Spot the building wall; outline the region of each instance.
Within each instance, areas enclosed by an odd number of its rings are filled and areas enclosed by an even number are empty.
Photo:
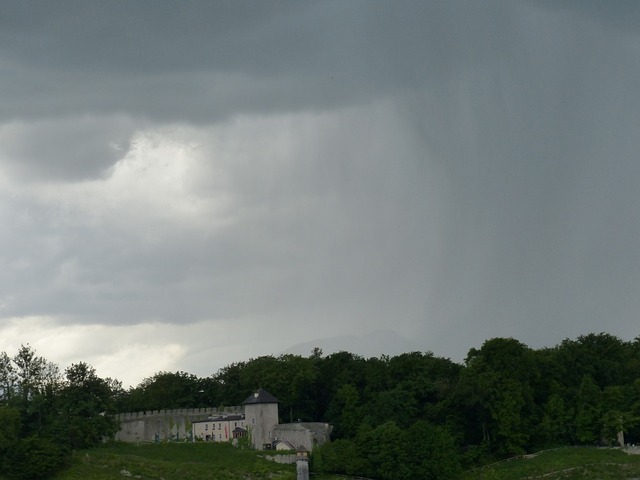
[[[245,423],[250,436],[252,446],[256,449],[263,450],[265,444],[271,444],[274,436],[274,428],[278,423],[278,405],[274,403],[261,403],[257,404],[245,404]]]
[[[239,406],[226,407],[222,409],[212,408],[165,410],[128,413],[116,415],[116,419],[120,422],[120,429],[114,438],[119,441],[130,442],[178,441],[191,440],[200,433],[197,421],[207,420],[211,417],[245,414],[244,427],[249,431],[252,447],[262,450],[264,444],[270,444],[273,439],[286,441],[297,447],[302,446],[311,452],[313,448],[330,440],[331,426],[325,423],[313,422],[286,424],[278,424],[278,404],[248,404],[243,407]],[[231,420],[227,428],[227,436],[231,438],[235,420]],[[225,432],[223,425],[218,432],[216,420],[215,425],[216,441],[220,441],[219,434]]]
[[[181,441],[186,440],[191,440],[193,421],[204,420],[212,416],[218,416],[223,413],[232,414],[242,413],[242,406],[233,406],[222,409],[210,408],[163,410],[127,413],[119,414],[114,417],[120,424],[120,429],[115,436],[115,440],[127,442]]]
[[[223,419],[216,418],[203,421],[197,421],[193,423],[192,428],[194,438],[206,441],[224,442],[233,439],[233,431],[236,427],[245,428],[245,420],[236,418],[228,419]]]
[[[296,449],[302,446],[308,451],[312,451],[315,446],[319,446],[330,440],[329,439],[331,428],[329,424],[317,422],[306,422],[302,423],[296,423],[276,425],[274,429],[274,436],[277,440],[286,441],[293,445]]]

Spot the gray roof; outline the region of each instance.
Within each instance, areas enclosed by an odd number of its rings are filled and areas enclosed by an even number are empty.
[[[287,441],[281,440],[277,440],[275,443],[275,445],[283,445],[287,447],[287,449],[291,450],[295,450],[295,449],[294,445]]]
[[[233,421],[242,420],[246,419],[244,414],[240,414],[238,415],[231,415],[214,417],[210,417],[206,419],[193,421],[190,423],[201,423],[214,422]]]
[[[278,399],[276,398],[265,390],[261,388],[245,399],[243,405],[251,404],[272,403],[279,403]]]

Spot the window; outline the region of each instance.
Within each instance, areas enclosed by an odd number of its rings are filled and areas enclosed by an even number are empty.
[[[205,424],[205,431],[209,430],[208,429],[208,424]]]
[[[218,430],[221,430],[221,423],[218,423]]]

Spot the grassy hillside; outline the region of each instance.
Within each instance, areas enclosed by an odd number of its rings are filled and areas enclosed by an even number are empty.
[[[621,480],[640,479],[640,455],[630,455],[617,449],[577,448],[566,448],[541,453],[533,458],[515,460],[472,472],[468,472],[463,476],[463,480],[511,480],[544,478],[546,480],[562,479],[563,480],[592,478],[602,480]]]
[[[264,452],[236,449],[227,444],[116,444],[79,452],[74,455],[72,466],[55,476],[53,480],[111,480],[133,478],[144,480],[201,480],[213,478],[217,480],[292,480],[296,479],[295,466],[278,464],[264,459]],[[567,448],[542,453],[532,458],[514,460],[464,474],[461,480],[517,480],[522,479],[569,480],[574,479],[625,480],[640,480],[640,455],[629,455],[617,449]],[[334,477],[326,476],[321,480],[329,480]]]
[[[227,444],[196,443],[192,444],[168,444],[116,444],[79,452],[74,455],[72,464],[68,469],[54,477],[55,480],[87,479],[96,480],[110,480],[132,478],[144,480],[198,480],[214,478],[218,480],[259,480],[263,479],[278,480],[292,480],[296,478],[295,465],[281,465],[263,458],[262,453],[249,450],[239,450]]]

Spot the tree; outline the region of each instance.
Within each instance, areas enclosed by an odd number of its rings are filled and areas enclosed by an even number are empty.
[[[82,361],[69,367],[65,371],[66,383],[59,395],[58,404],[60,416],[54,423],[53,429],[56,434],[63,436],[73,448],[83,448],[96,445],[106,438],[112,438],[117,430],[117,424],[110,414],[114,413],[114,404],[113,393],[108,382],[98,377],[94,368]]]
[[[67,452],[58,445],[49,439],[36,436],[31,436],[20,440],[12,446],[5,458],[4,469],[3,473],[9,478],[13,480],[39,480],[47,478],[67,463]]]
[[[15,391],[16,375],[11,358],[7,354],[6,352],[0,352],[0,404],[7,404],[11,399]]]
[[[55,409],[51,408],[53,396],[57,394],[59,373],[55,365],[36,355],[35,351],[28,345],[22,345],[15,356],[11,358],[5,353],[0,354],[0,378],[3,404],[0,408],[0,423],[2,427],[0,435],[0,474],[12,479],[22,479],[26,480],[46,478],[65,463],[66,451],[49,440],[46,435],[48,417],[55,415]]]
[[[8,454],[16,443],[19,442],[21,426],[20,412],[17,408],[6,407],[0,407],[0,424],[2,427],[0,430],[0,472],[6,471],[6,467],[5,463]]]
[[[373,357],[368,359],[366,362],[365,375],[365,386],[363,394],[364,398],[374,398],[379,392],[389,390],[394,383],[392,380],[389,365],[390,357],[386,355],[383,355],[378,358]]]
[[[375,427],[363,426],[359,429],[355,439],[357,455],[361,461],[359,472],[353,472],[359,475],[386,480],[403,480],[408,477],[406,451],[402,438],[402,430],[393,422],[385,422]]]
[[[133,411],[157,410],[211,406],[207,400],[201,380],[197,376],[180,371],[174,373],[163,371],[145,379],[135,388],[127,394],[129,407]]]
[[[405,389],[409,386],[405,384],[390,390],[380,392],[373,398],[369,400],[363,409],[367,412],[366,416],[371,424],[381,422],[392,421],[402,428],[406,428],[418,418],[419,408],[418,403],[410,391]]]
[[[298,419],[310,421],[315,419],[316,401],[316,387],[318,375],[318,357],[312,358],[306,358],[294,355],[283,355],[278,358],[279,365],[278,372],[278,380],[285,385],[282,391],[284,394],[279,397],[283,404],[283,408],[289,408],[289,421],[292,422]]]
[[[624,437],[619,438],[620,433],[626,433],[633,426],[636,421],[632,413],[633,393],[633,387],[627,388],[621,386],[606,386],[602,393],[602,417],[601,421],[602,425],[601,439],[610,445],[615,444]]]
[[[354,441],[345,439],[337,439],[331,442],[327,442],[318,449],[314,449],[312,456],[312,467],[315,471],[340,474],[355,475],[362,472],[362,461],[358,456],[358,452]],[[317,457],[321,457],[321,465],[318,465]]]
[[[560,345],[557,352],[559,362],[563,367],[564,382],[574,387],[579,386],[584,376],[589,375],[600,389],[610,385],[619,385],[624,383],[627,369],[632,352],[631,348],[617,337],[606,333],[592,334],[582,335],[575,340],[564,340]]]
[[[373,439],[369,445],[369,451],[368,460],[376,477],[386,480],[403,480],[409,478],[408,471],[408,466],[407,451],[402,440],[403,434],[402,430],[393,422],[386,422],[376,427],[373,431]]]
[[[346,384],[341,386],[334,396],[327,411],[327,417],[334,427],[334,431],[336,438],[354,438],[362,422],[362,408],[360,404],[360,397],[358,391],[353,385]]]
[[[37,356],[34,350],[28,345],[21,345],[18,352],[13,358],[13,362],[15,366],[16,384],[16,390],[22,402],[25,403],[35,395],[44,384],[43,380],[45,372],[46,362],[42,357]]]
[[[542,420],[539,426],[540,435],[544,446],[551,446],[566,445],[572,442],[571,428],[570,427],[573,421],[573,412],[567,408],[563,399],[559,394],[555,393],[550,395],[543,409],[544,412]]]
[[[445,480],[457,478],[461,470],[460,461],[454,439],[445,428],[432,425],[424,421],[417,421],[404,434],[407,456],[408,478],[413,479],[419,478],[427,480]]]
[[[313,359],[317,360],[322,358],[323,352],[322,348],[318,347],[314,347],[310,356],[311,359]]]
[[[496,439],[500,452],[507,455],[524,453],[526,445],[529,439],[527,416],[525,412],[526,403],[525,388],[523,384],[511,379],[507,379],[500,383],[498,389],[493,396],[493,404],[491,407],[491,415],[496,425],[495,429]]]
[[[521,453],[525,450],[529,441],[530,422],[534,408],[531,384],[537,377],[532,351],[523,344],[513,338],[495,338],[485,342],[480,350],[471,349],[466,361],[466,367],[461,374],[458,392],[458,404],[466,413],[468,422],[472,425],[479,421],[482,434],[482,442],[488,445],[494,452],[502,456]]]
[[[23,435],[27,436],[40,433],[46,421],[46,416],[53,415],[54,411],[51,404],[57,394],[61,381],[58,367],[42,358],[28,345],[21,345],[16,355],[12,358],[13,386],[8,405],[17,407],[21,412]]]
[[[602,403],[601,392],[598,386],[590,375],[584,375],[579,388],[577,400],[576,430],[578,442],[592,444],[599,441],[602,428],[601,422],[602,412]]]
[[[610,446],[616,444],[619,434],[624,430],[624,414],[618,410],[611,409],[606,411],[603,415],[601,421],[602,427],[601,436],[601,440]]]
[[[640,377],[627,386],[628,410],[628,417],[625,422],[627,440],[631,443],[638,443],[640,439]]]
[[[318,367],[318,372],[316,394],[316,418],[329,421],[330,417],[326,413],[332,399],[336,393],[343,385],[348,384],[354,386],[360,395],[363,391],[366,384],[366,362],[362,357],[345,351],[341,351],[324,357]]]
[[[213,377],[220,386],[220,395],[223,402],[232,405],[239,405],[248,395],[252,391],[257,387],[255,385],[251,386],[249,392],[241,381],[241,374],[247,364],[244,362],[237,362],[226,366],[219,370]]]

